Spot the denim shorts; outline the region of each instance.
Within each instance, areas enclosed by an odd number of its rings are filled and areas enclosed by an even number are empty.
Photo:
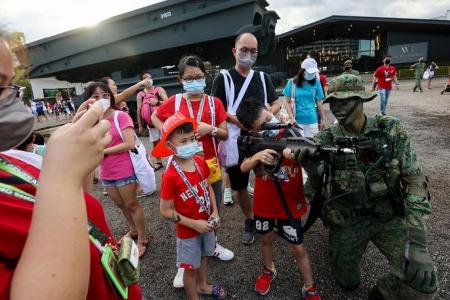
[[[106,180],[102,179],[102,185],[105,187],[111,187],[115,186],[118,187],[128,185],[136,182],[137,180],[136,176],[134,175],[124,178],[115,180]]]
[[[177,267],[187,269],[198,269],[200,266],[202,256],[210,256],[214,251],[216,247],[216,238],[214,232],[209,232],[198,235],[192,238],[183,239],[177,238]]]

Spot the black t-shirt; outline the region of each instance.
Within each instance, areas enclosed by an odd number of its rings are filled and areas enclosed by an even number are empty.
[[[244,95],[243,100],[249,97],[253,97],[264,102],[264,90],[259,72],[260,71],[255,71],[252,78],[247,90]],[[227,111],[227,103],[224,82],[224,75],[220,72],[215,78],[212,85],[211,91],[211,95],[217,97],[221,100],[224,106]],[[236,99],[243,85],[246,78],[241,75],[234,68],[228,70],[234,83],[235,91],[234,99]],[[278,96],[269,75],[264,72],[264,77],[266,85],[267,97],[267,102],[270,104],[276,100],[277,100]]]

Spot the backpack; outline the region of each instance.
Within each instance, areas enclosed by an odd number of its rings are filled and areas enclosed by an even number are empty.
[[[161,104],[154,105],[150,105],[150,100],[154,99],[161,100],[159,93],[160,88],[158,87],[152,86],[150,93],[145,92],[145,90],[138,93],[142,98],[141,115],[142,118],[146,124],[150,127],[154,127],[151,120],[151,117],[154,111],[156,111],[158,107]]]

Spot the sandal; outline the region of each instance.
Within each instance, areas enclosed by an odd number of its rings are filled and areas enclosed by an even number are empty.
[[[138,243],[139,254],[139,258],[142,258],[145,254],[146,252],[150,241],[148,237],[145,237],[142,242]]]
[[[224,299],[227,297],[227,293],[225,291],[224,287],[221,285],[213,285],[212,289],[210,294],[199,293],[202,295],[209,296],[210,296],[214,298],[215,299]]]

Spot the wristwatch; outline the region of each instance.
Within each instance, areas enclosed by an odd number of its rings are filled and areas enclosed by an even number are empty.
[[[216,136],[218,131],[218,128],[216,127],[214,127],[211,133],[212,136]]]

